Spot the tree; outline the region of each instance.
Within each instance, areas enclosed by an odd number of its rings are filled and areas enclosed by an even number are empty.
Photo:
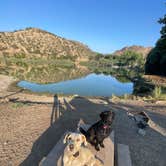
[[[145,72],[146,74],[150,74],[161,75],[166,76],[166,15],[162,18],[160,18],[158,22],[161,24],[163,24],[163,27],[162,27],[160,32],[161,36],[160,38],[157,42],[155,46],[148,55],[146,60],[145,67]]]

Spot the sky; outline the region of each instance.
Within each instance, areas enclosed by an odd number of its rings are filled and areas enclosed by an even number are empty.
[[[102,53],[111,53],[126,46],[136,45],[149,46],[154,46],[157,40],[160,36],[161,25],[157,23],[158,19],[166,14],[166,0],[1,0],[0,5],[0,31],[12,31],[29,27],[36,27],[48,31],[65,38],[79,41],[89,46],[94,51]]]

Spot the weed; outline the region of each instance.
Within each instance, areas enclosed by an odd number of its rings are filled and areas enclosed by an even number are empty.
[[[12,104],[12,108],[16,109],[19,108],[23,107],[24,106],[28,106],[30,104],[20,103],[22,102],[17,102]]]

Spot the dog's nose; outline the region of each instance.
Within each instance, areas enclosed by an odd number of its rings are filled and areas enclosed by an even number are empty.
[[[69,145],[70,150],[73,150],[74,149],[74,145],[72,144]]]

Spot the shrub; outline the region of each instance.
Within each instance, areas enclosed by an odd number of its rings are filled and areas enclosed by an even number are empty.
[[[146,74],[150,74],[161,75],[166,76],[166,66],[165,68],[166,64],[166,14],[163,19],[162,17],[159,21],[160,24],[164,24],[164,25],[161,30],[160,33],[161,33],[161,37],[160,38],[157,42],[155,46],[148,55],[146,60],[145,67],[145,72]]]
[[[161,87],[155,87],[155,89],[153,91],[152,96],[155,98],[159,98],[161,95]]]

